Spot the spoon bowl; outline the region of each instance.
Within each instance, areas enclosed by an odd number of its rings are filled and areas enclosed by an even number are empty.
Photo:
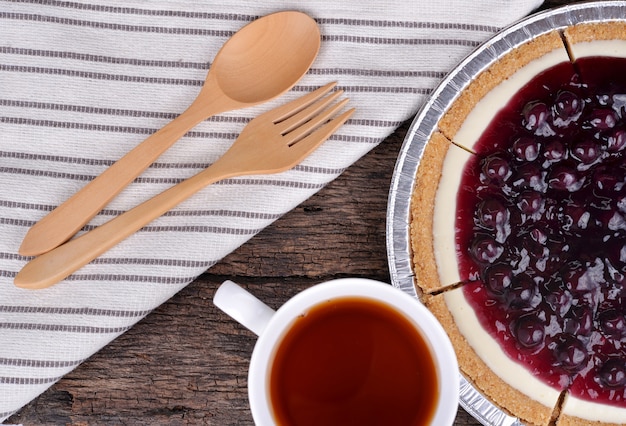
[[[298,12],[283,12],[270,15],[239,30],[218,53],[209,73],[214,75],[214,81],[225,95],[233,101],[251,105],[268,100],[285,91],[285,87],[292,87],[306,72],[317,55],[320,44],[320,36],[318,27],[308,15]]]
[[[195,100],[182,114],[142,142],[29,229],[19,249],[19,253],[25,256],[34,256],[47,252],[68,240],[176,141],[197,124],[216,114],[266,102],[291,89],[308,70],[316,57],[320,46],[320,31],[315,21],[306,14],[295,11],[285,11],[271,14],[251,22],[236,33],[221,48],[211,66],[203,87]]]

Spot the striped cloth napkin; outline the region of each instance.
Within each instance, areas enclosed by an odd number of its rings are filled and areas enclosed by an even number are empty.
[[[0,422],[15,412],[240,245],[326,185],[388,136],[404,121],[413,116],[435,86],[455,64],[495,32],[539,7],[540,0],[489,0],[409,1],[347,0],[332,2],[285,0],[246,1],[102,0],[83,2],[52,0],[0,0]],[[318,21],[322,35],[321,52],[309,73],[289,93],[270,103],[217,116],[195,127],[85,227],[97,226],[211,164],[227,149],[251,117],[335,80],[358,110],[351,120],[317,151],[293,170],[275,175],[229,179],[209,187],[57,285],[37,292],[15,288],[12,280],[27,260],[16,252],[28,228],[133,147],[182,112],[197,95],[215,54],[231,34],[256,17],[285,9],[303,10]]]

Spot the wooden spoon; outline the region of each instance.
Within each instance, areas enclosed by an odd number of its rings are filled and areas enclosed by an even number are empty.
[[[216,114],[262,103],[276,97],[290,89],[307,72],[317,55],[320,45],[320,31],[315,21],[303,12],[286,11],[267,15],[245,26],[226,42],[215,57],[200,93],[186,111],[164,127],[149,137],[37,223],[28,231],[19,249],[19,253],[26,256],[34,256],[48,251],[67,241],[104,207],[116,195],[139,175],[177,140],[198,123]]]

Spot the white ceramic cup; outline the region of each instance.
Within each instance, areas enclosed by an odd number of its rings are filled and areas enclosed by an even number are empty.
[[[439,385],[439,397],[431,424],[438,426],[452,425],[457,414],[459,395],[459,378],[458,365],[455,353],[447,335],[440,324],[427,308],[417,300],[398,289],[387,284],[372,280],[355,278],[348,278],[329,281],[306,289],[292,298],[276,311],[273,310],[244,289],[231,281],[224,282],[214,296],[214,305],[259,336],[251,358],[248,377],[248,389],[250,406],[255,424],[262,426],[275,424],[268,389],[269,373],[275,349],[295,319],[312,307],[322,302],[341,297],[364,297],[376,300],[394,308],[412,322],[428,343],[436,365]]]

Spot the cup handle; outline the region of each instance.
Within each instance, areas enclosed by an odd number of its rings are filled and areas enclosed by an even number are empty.
[[[275,311],[239,285],[229,280],[227,280],[218,288],[214,296],[213,301],[214,305],[254,333],[259,337],[275,312]]]

